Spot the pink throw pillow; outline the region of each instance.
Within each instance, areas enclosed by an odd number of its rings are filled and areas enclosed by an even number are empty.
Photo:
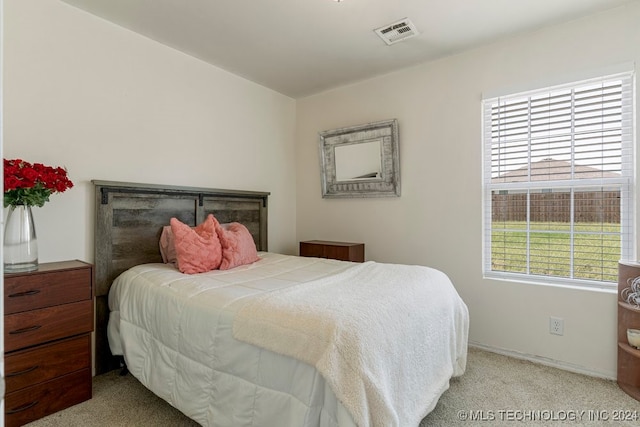
[[[177,265],[177,260],[175,248],[175,243],[173,233],[170,225],[168,225],[163,227],[159,242],[159,246],[162,259],[164,263],[169,263]]]
[[[218,222],[211,213],[209,214],[204,222],[193,228],[192,228],[175,218],[170,219],[171,230],[173,234],[178,269],[182,272],[188,274],[200,273],[216,269],[220,266],[222,255],[221,244],[216,231],[216,227],[219,226]]]
[[[253,263],[259,260],[254,240],[247,228],[243,225],[236,222],[223,225],[216,224],[216,229],[222,248],[222,260],[220,266],[220,270],[227,270],[239,266]]]

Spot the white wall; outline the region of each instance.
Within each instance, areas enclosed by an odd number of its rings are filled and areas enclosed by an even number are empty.
[[[422,264],[440,269],[449,275],[470,309],[471,320],[470,341],[482,345],[561,365],[568,368],[608,377],[616,376],[616,293],[486,280],[482,279],[481,102],[484,93],[562,83],[625,62],[640,62],[640,5],[636,3],[610,12],[547,29],[434,62],[299,100],[297,104],[297,236],[299,240],[320,239],[365,242],[367,260]],[[317,132],[392,118],[399,119],[402,197],[388,199],[322,199],[317,144]],[[550,315],[565,318],[565,336],[549,335],[548,324]]]
[[[54,194],[45,206],[34,210],[41,262],[78,258],[93,262],[94,193],[92,179],[264,191],[270,191],[269,248],[274,251],[295,253],[295,168],[294,163],[295,101],[58,1],[44,0],[6,0],[4,22],[4,154],[6,158],[22,158],[28,161],[66,167],[76,187],[62,194]]]

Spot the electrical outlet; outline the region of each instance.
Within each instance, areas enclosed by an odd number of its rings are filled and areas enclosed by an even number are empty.
[[[551,334],[558,335],[562,336],[564,332],[564,320],[561,318],[551,316],[550,318],[549,325],[549,331]]]

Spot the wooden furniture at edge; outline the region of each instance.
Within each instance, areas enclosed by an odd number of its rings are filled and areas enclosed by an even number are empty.
[[[359,262],[364,262],[364,243],[335,242],[333,241],[311,240],[309,241],[302,241],[299,248],[300,256],[311,257],[327,258],[346,261]]]
[[[4,328],[6,392],[5,399],[5,427],[22,425],[92,398],[91,334],[94,323],[94,305],[93,266],[77,260],[40,264],[36,271],[4,274]]]
[[[640,263],[619,262],[618,287],[618,350],[617,381],[620,388],[635,399],[640,400],[640,350],[629,345],[627,338],[627,329],[640,329],[640,308],[625,302],[621,296],[621,292],[630,285],[630,281],[636,278],[640,277]]]

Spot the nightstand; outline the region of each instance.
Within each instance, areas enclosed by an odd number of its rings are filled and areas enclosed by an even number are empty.
[[[22,425],[92,398],[91,337],[94,320],[94,309],[93,266],[79,260],[40,264],[38,270],[29,272],[4,274],[4,328],[6,392],[5,397],[5,423],[6,427]]]
[[[364,262],[364,243],[335,242],[331,241],[312,240],[310,241],[304,241],[300,242],[300,256],[311,257],[329,258],[339,260],[358,262]]]

